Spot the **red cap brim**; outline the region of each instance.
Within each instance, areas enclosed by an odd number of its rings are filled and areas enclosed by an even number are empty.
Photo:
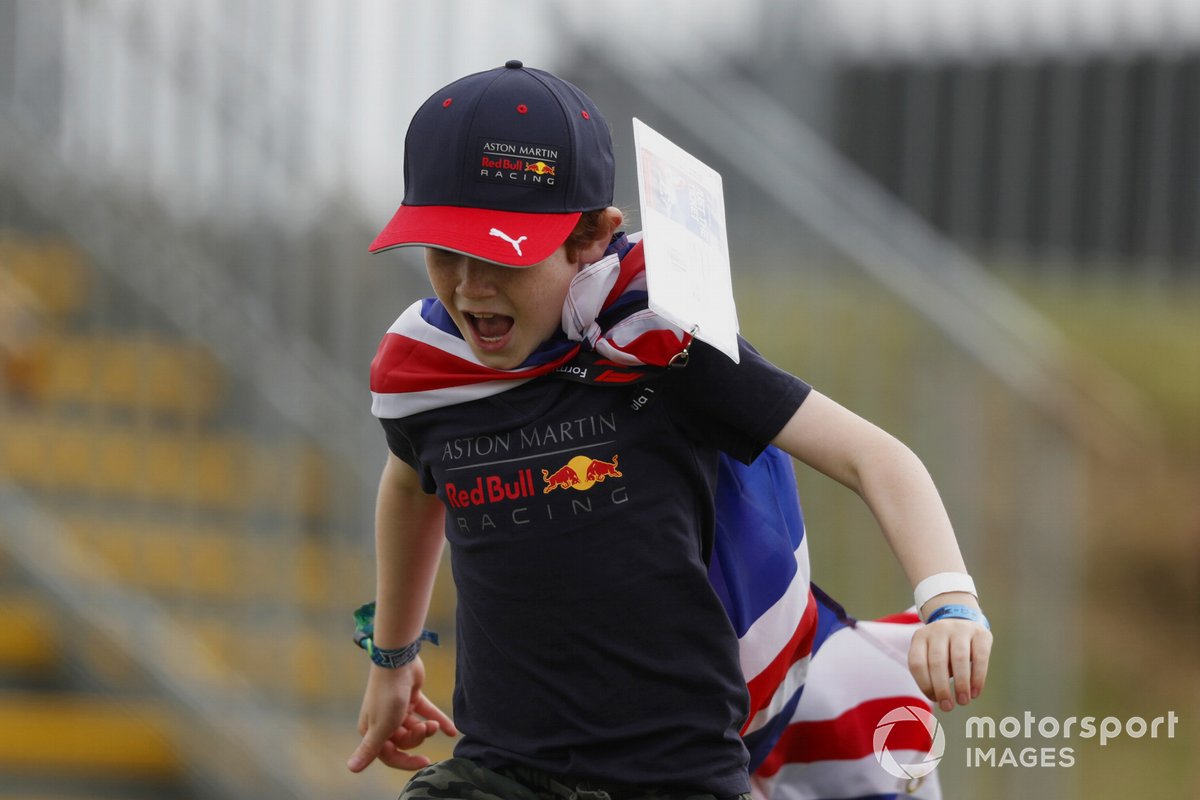
[[[402,246],[425,246],[441,248],[505,266],[526,267],[545,260],[567,240],[581,216],[580,212],[558,214],[513,212],[453,206],[405,206],[400,208],[369,248],[372,253]]]

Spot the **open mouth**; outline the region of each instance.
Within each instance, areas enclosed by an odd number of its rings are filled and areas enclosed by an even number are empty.
[[[487,343],[500,343],[511,330],[514,324],[514,318],[505,315],[485,313],[465,312],[464,316],[481,341]]]

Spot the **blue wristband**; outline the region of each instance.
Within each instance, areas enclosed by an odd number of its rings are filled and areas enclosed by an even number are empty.
[[[437,634],[425,630],[417,640],[402,648],[394,649],[388,649],[377,647],[369,637],[364,640],[364,645],[373,663],[384,668],[392,669],[407,665],[413,661],[419,653],[423,641],[429,641],[437,645]]]
[[[981,612],[969,606],[961,605],[946,605],[938,608],[932,612],[924,623],[929,624],[942,619],[964,619],[982,624],[986,629],[990,630],[990,625],[985,615]]]
[[[374,602],[363,605],[355,611],[356,631],[353,639],[357,645],[366,650],[373,663],[379,666],[392,669],[411,663],[418,655],[423,641],[428,641],[435,645],[439,645],[439,638],[436,633],[424,629],[417,640],[402,648],[388,649],[377,647],[373,641]]]

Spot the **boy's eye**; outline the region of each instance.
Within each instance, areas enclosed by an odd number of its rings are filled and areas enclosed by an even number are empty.
[[[464,258],[461,254],[439,248],[427,247],[427,256],[430,262],[437,266],[447,266],[452,264],[458,260]]]

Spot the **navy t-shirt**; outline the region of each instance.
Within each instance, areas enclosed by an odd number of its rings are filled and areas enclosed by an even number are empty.
[[[718,449],[748,463],[770,442],[807,396],[809,386],[770,364],[743,340],[740,365],[699,341],[693,344],[689,363],[639,385],[610,387],[545,376],[495,396],[383,423],[392,452],[417,470],[426,491],[435,492],[446,506],[446,531],[458,596],[455,722],[463,734],[455,753],[494,768],[518,764],[576,778],[641,785],[675,785],[726,796],[748,792],[747,755],[738,732],[749,711],[735,633],[706,576],[714,531],[714,489]]]

